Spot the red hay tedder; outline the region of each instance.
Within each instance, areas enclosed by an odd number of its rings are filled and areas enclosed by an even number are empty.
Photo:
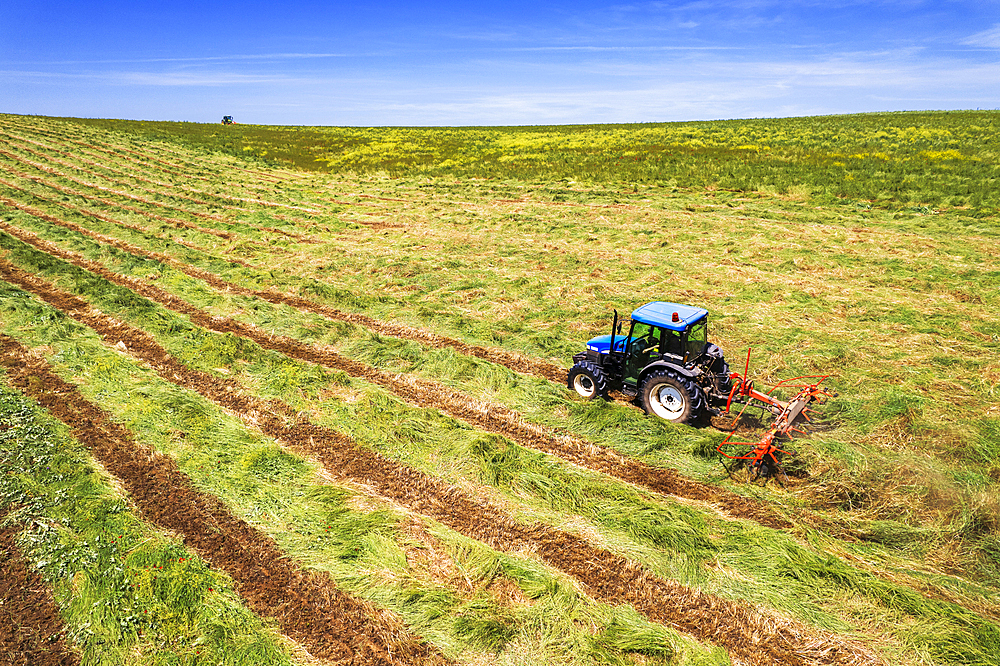
[[[732,422],[734,430],[747,407],[754,403],[775,415],[775,421],[769,430],[756,442],[731,442],[732,433],[716,448],[720,455],[731,460],[744,461],[752,476],[751,480],[777,478],[777,473],[783,470],[777,454],[786,455],[790,453],[779,448],[775,441],[792,438],[792,433],[805,433],[798,425],[810,421],[811,405],[824,403],[828,397],[836,396],[835,391],[819,386],[829,375],[802,376],[779,382],[766,393],[757,390],[748,378],[750,351],[748,350],[744,374],[731,373],[730,378],[733,383],[724,413],[730,415],[733,404],[742,404],[743,408]],[[770,395],[778,388],[797,389],[797,393],[787,403]],[[807,380],[816,380],[810,384]]]

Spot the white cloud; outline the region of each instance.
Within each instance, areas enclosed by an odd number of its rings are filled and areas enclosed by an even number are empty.
[[[996,24],[993,28],[972,35],[960,41],[960,43],[966,45],[1000,49],[1000,24]]]

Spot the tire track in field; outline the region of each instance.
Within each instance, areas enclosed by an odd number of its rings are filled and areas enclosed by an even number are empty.
[[[73,158],[83,164],[107,171],[118,176],[124,176],[145,183],[165,188],[180,190],[189,194],[200,195],[226,201],[232,201],[255,204],[267,207],[283,208],[310,213],[320,214],[320,210],[260,199],[254,199],[239,197],[213,192],[198,190],[173,183],[158,181],[121,170],[74,154],[53,145],[5,132],[8,138],[22,143],[18,147],[31,153],[70,168],[77,169],[93,175],[101,175],[80,168],[75,164],[53,157],[26,147],[24,143],[30,144],[52,152]],[[208,206],[217,204],[188,197],[190,201]],[[19,145],[13,142],[9,142],[13,145]],[[240,207],[236,210],[245,210]]]
[[[49,588],[19,550],[14,539],[19,529],[14,525],[0,528],[0,663],[39,666],[79,666],[80,658],[71,648],[65,635],[65,628]],[[7,517],[0,512],[0,524]]]
[[[180,535],[185,544],[205,557],[213,566],[226,572],[249,607],[263,617],[275,617],[285,634],[300,643],[315,656],[361,666],[399,666],[416,663],[445,664],[446,660],[410,634],[398,620],[337,588],[326,574],[303,570],[291,562],[272,539],[231,514],[216,497],[197,491],[189,478],[177,468],[173,460],[138,444],[128,430],[114,422],[108,414],[84,398],[75,386],[60,379],[44,360],[33,356],[14,339],[0,333],[0,365],[6,369],[8,382],[69,426],[75,438],[82,442],[110,473],[120,480],[146,520]]]
[[[132,290],[169,309],[187,316],[194,324],[219,333],[229,333],[251,340],[263,348],[273,350],[295,359],[339,370],[383,387],[412,404],[438,410],[482,430],[503,435],[526,447],[541,451],[582,467],[664,494],[724,506],[723,515],[751,520],[776,529],[790,528],[792,524],[767,504],[741,496],[730,491],[689,479],[673,469],[653,467],[604,447],[527,422],[515,411],[501,405],[475,399],[432,381],[384,371],[346,357],[330,349],[313,346],[292,338],[268,334],[255,327],[226,317],[212,316],[162,289],[143,280],[120,275],[74,252],[68,251],[1,221],[0,229],[44,252],[99,275],[109,281]]]
[[[195,211],[137,195],[124,191],[88,182],[60,171],[56,169],[23,157],[5,150],[0,149],[0,154],[20,164],[28,165],[48,174],[63,178],[88,188],[140,202],[162,209],[179,211],[183,213],[204,219],[208,219],[228,225],[233,226],[232,222],[220,215]],[[240,222],[257,230],[289,237],[299,242],[316,243],[321,242],[311,237],[271,227],[256,225],[246,222]],[[89,199],[94,198],[88,195],[81,195]],[[169,198],[173,195],[162,195]]]
[[[149,334],[91,308],[83,299],[62,291],[0,259],[0,277],[34,295],[97,332],[108,346],[124,346],[130,355],[149,366],[165,380],[198,393],[213,402],[236,413],[242,420],[299,454],[315,457],[336,477],[367,484],[386,497],[414,511],[433,518],[463,534],[505,552],[518,553],[528,549],[550,565],[579,580],[591,596],[608,604],[629,604],[652,621],[664,624],[726,648],[737,663],[783,666],[828,665],[873,666],[882,662],[863,646],[789,620],[775,617],[744,604],[717,597],[653,575],[639,564],[595,546],[578,536],[541,524],[521,524],[497,508],[441,480],[402,465],[358,444],[343,434],[300,418],[292,408],[277,400],[264,400],[245,393],[238,382],[188,368],[169,354]]]

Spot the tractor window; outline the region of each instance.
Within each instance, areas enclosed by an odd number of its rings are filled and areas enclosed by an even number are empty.
[[[652,347],[658,346],[659,342],[658,334],[658,330],[647,324],[639,322],[634,322],[632,329],[628,352],[630,356],[642,353]]]
[[[684,353],[680,334],[676,332],[668,330],[664,330],[663,352],[678,357],[683,357]]]
[[[659,357],[660,337],[660,330],[647,324],[635,321],[633,325],[627,351],[628,356],[626,360],[624,377],[628,380],[635,381],[639,371],[653,360],[651,356]]]
[[[707,318],[695,324],[689,329],[686,337],[685,360],[692,359],[702,354],[708,342],[707,335]]]

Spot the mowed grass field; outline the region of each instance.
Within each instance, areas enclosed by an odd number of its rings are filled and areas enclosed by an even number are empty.
[[[1000,647],[1000,113],[954,112],[649,125],[510,128],[292,128],[62,119],[0,115],[0,549],[0,653],[30,664],[999,664]],[[669,426],[622,398],[584,402],[564,386],[571,356],[623,314],[652,299],[682,302],[710,310],[710,337],[740,372],[751,348],[750,376],[760,388],[800,375],[823,375],[838,393],[792,443],[785,485],[730,476],[714,450],[727,434],[712,427]],[[749,418],[735,437],[755,439],[767,420]]]

